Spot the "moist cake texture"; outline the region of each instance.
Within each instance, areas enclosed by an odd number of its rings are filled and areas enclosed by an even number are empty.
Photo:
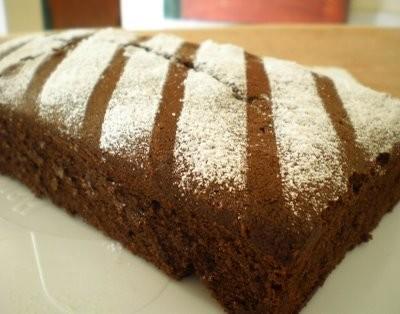
[[[11,39],[0,45],[0,172],[17,178],[42,197],[47,197],[72,214],[76,214],[175,278],[197,273],[228,313],[298,313],[349,249],[370,238],[369,233],[400,198],[400,100],[364,87],[348,75],[336,70],[310,69],[289,61],[253,55],[236,46],[208,41],[195,45],[175,36],[162,34],[151,37],[142,37],[119,29],[89,30],[82,29],[44,35],[39,34]]]

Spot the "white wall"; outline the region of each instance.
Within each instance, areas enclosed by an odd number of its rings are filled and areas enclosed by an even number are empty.
[[[7,33],[7,23],[6,16],[5,5],[4,0],[0,0],[0,35],[3,35]]]
[[[167,19],[164,17],[163,0],[146,0],[142,1],[136,0],[120,0],[121,14],[121,26],[126,29],[133,30],[144,30],[174,28],[187,28],[228,25],[227,23],[215,22],[206,22],[185,20],[173,19]]]
[[[349,22],[351,24],[366,24],[370,25],[391,26],[400,26],[400,0],[352,0],[350,5]]]

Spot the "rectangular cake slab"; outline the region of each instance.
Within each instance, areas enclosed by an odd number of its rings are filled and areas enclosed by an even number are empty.
[[[347,78],[328,73],[315,72],[292,62],[254,56],[235,46],[207,41],[198,46],[166,34],[144,39],[119,30],[102,30],[92,34],[83,32],[60,41],[56,36],[31,40],[33,55],[28,58],[17,48],[1,60],[0,82],[5,88],[1,94],[1,116],[0,171],[21,180],[40,196],[49,197],[56,204],[76,214],[177,279],[196,271],[229,312],[289,313],[298,311],[349,249],[366,240],[384,213],[391,209],[400,196],[399,101],[387,95],[372,91]],[[7,87],[24,82],[25,90],[12,90]],[[47,45],[58,45],[57,50],[43,49]]]

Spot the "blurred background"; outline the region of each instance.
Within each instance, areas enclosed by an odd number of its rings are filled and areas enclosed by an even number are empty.
[[[75,27],[120,26],[127,29],[141,30],[146,29],[183,28],[217,26],[223,27],[235,23],[342,23],[362,25],[400,26],[400,0],[250,0],[101,0],[0,0],[0,34]]]

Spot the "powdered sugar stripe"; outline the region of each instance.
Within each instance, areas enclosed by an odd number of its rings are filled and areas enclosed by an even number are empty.
[[[230,190],[236,189],[240,190],[244,188],[246,183],[245,175],[246,171],[246,143],[247,139],[246,120],[246,103],[233,97],[229,88],[206,74],[190,70],[185,81],[185,91],[182,111],[177,126],[176,142],[174,152],[176,163],[176,172],[181,178],[180,186],[184,189],[190,189],[194,187],[199,192],[204,191],[209,185],[214,183]]]
[[[154,36],[145,42],[141,43],[141,46],[147,48],[156,53],[169,57],[173,56],[184,42],[182,38],[172,35],[163,34],[159,34]]]
[[[31,40],[38,37],[40,35],[27,35],[25,36],[18,37],[11,39],[10,39],[0,45],[0,58],[4,57],[7,54],[13,50],[17,49]]]
[[[113,154],[124,153],[132,156],[140,153],[143,157],[148,155],[152,129],[162,95],[162,90],[167,76],[169,65],[169,61],[162,57],[149,53],[138,48],[128,47],[125,55],[129,58],[119,81],[109,103],[104,119],[100,142],[100,148]]]
[[[0,61],[0,73],[2,73],[0,80],[0,103],[7,104],[14,106],[19,105],[30,83],[40,66],[50,58],[55,53],[57,49],[61,49],[70,43],[74,39],[80,38],[90,34],[93,31],[85,30],[73,30],[46,36],[38,36],[2,59]]]
[[[194,67],[196,71],[203,72],[228,85],[236,90],[240,95],[244,97],[246,93],[245,58],[243,48],[228,44],[219,44],[209,40],[202,42],[197,51],[194,61]],[[140,44],[151,51],[169,58],[174,56],[178,48],[184,44],[184,40],[178,36],[166,34],[159,34]]]
[[[194,62],[194,66],[196,70],[205,72],[224,83],[236,89],[241,96],[246,96],[246,80],[245,61],[244,50],[240,47],[229,44],[218,44],[210,40],[207,40],[201,44],[197,52]]]
[[[324,108],[321,100],[318,95],[313,77],[310,71],[294,63],[270,58],[264,58],[264,65],[270,81],[273,114],[283,188],[284,198],[289,207],[297,214],[297,205],[307,203],[317,212],[323,211],[327,201],[335,199],[345,188],[341,163],[340,143],[327,113]]]
[[[120,47],[134,40],[135,36],[131,33],[120,30],[110,29],[106,29],[96,33],[92,36],[82,42],[62,61],[51,75],[45,84],[39,98],[39,115],[44,119],[49,121],[55,118],[59,121],[61,130],[72,135],[78,135],[83,123],[87,103],[92,92],[96,84]]]
[[[394,98],[387,94],[375,91],[358,83],[347,71],[327,69],[315,68],[317,72],[328,76],[334,81],[336,88],[351,121],[356,133],[356,139],[369,155],[371,159],[376,158],[379,153],[386,152],[390,152],[394,144],[400,142],[400,99]]]
[[[61,41],[67,42],[68,43],[73,40],[77,38],[80,38],[88,36],[96,32],[92,29],[86,29],[82,28],[82,29],[77,28],[79,29],[74,29],[66,31],[61,32],[57,32],[50,35],[48,36],[57,38]]]

